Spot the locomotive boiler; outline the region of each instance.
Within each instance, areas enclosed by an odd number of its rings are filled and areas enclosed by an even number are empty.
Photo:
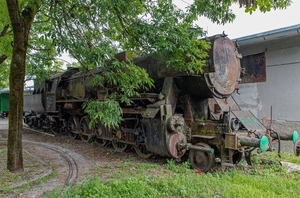
[[[135,64],[145,69],[154,81],[155,87],[150,91],[140,93],[140,96],[131,98],[133,102],[129,107],[122,104],[123,120],[118,129],[108,130],[100,121],[97,126],[89,128],[90,117],[83,112],[82,104],[91,99],[104,101],[107,96],[107,90],[92,86],[93,75],[101,75],[101,71],[96,69],[81,72],[76,68],[69,68],[66,72],[53,74],[50,78],[39,84],[35,84],[34,92],[24,96],[24,121],[28,126],[43,129],[54,133],[67,132],[73,139],[78,137],[85,141],[96,139],[103,146],[110,142],[117,151],[121,152],[132,146],[138,155],[145,158],[155,155],[170,157],[179,160],[187,156],[193,168],[207,171],[214,167],[216,162],[222,165],[236,165],[244,155],[247,161],[251,165],[250,154],[255,148],[264,152],[269,149],[269,142],[275,139],[296,141],[298,137],[298,132],[281,134],[267,129],[250,111],[242,110],[231,96],[233,92],[238,91],[238,85],[246,74],[245,69],[241,67],[241,62],[259,67],[265,65],[264,53],[251,56],[242,61],[237,49],[230,39],[224,35],[217,35],[210,38],[211,46],[204,73],[200,75],[187,75],[166,66],[163,60],[157,60],[153,56],[139,57],[134,60]],[[260,79],[261,72],[254,74],[250,72],[248,74]],[[126,56],[126,52],[117,56]]]

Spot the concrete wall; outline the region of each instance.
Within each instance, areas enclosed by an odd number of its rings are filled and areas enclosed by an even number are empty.
[[[270,120],[270,110],[272,105],[272,116],[274,120],[289,121],[300,121],[300,36],[291,38],[279,39],[273,41],[250,45],[241,47],[239,51],[244,55],[247,55],[266,51],[267,75],[267,81],[263,83],[240,84],[240,95],[234,94],[233,96],[242,109],[246,109],[249,110],[261,120],[266,115]]]
[[[293,47],[295,48],[284,49],[267,53],[267,83],[260,83],[258,86],[258,94],[261,101],[263,105],[262,106],[258,113],[258,117],[261,117],[269,112],[270,106],[272,106],[273,112],[273,119],[279,120],[296,121],[300,121],[300,47]]]

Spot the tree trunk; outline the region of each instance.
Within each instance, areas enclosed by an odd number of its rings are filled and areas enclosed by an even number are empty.
[[[24,86],[25,70],[26,54],[28,43],[28,37],[32,22],[36,13],[36,9],[29,7],[25,7],[21,14],[20,13],[17,0],[6,0],[14,35],[13,50],[12,60],[10,68],[10,93],[9,110],[10,108],[9,117],[9,124],[7,150],[7,168],[12,172],[18,172],[23,171],[22,139],[23,117],[23,100]]]

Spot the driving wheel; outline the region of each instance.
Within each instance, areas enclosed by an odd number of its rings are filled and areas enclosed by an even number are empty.
[[[81,118],[80,123],[80,131],[79,135],[82,141],[87,142],[91,141],[92,139],[95,135],[94,133],[93,135],[94,130],[89,128],[89,126],[90,120],[88,116],[85,116]]]
[[[153,154],[147,150],[146,146],[144,144],[140,144],[138,145],[134,145],[134,149],[138,155],[142,158],[146,159],[152,156]]]
[[[104,125],[100,122],[94,127],[95,133],[96,135],[97,133],[97,142],[99,145],[104,147],[105,146],[108,144],[109,140],[103,138],[107,137],[106,136],[107,131]]]
[[[71,116],[68,121],[68,123],[67,127],[69,136],[73,139],[76,139],[77,138],[79,133],[80,133],[80,126],[78,117],[74,116]]]
[[[123,142],[124,141],[126,141],[125,133],[123,131],[119,130],[118,130],[114,133],[114,137],[112,141],[112,144],[116,151],[121,152],[126,150],[128,146],[128,144]]]

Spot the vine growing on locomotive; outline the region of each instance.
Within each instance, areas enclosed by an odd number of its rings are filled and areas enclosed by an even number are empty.
[[[101,76],[101,70],[97,69],[86,71],[80,71],[76,68],[69,68],[65,73],[55,73],[41,84],[35,84],[34,93],[24,96],[24,122],[29,126],[43,129],[56,133],[67,131],[73,139],[79,137],[84,141],[89,141],[96,138],[102,146],[110,142],[117,151],[122,152],[132,145],[138,155],[145,158],[155,155],[159,155],[179,159],[187,155],[192,167],[204,171],[208,171],[217,163],[224,165],[229,165],[237,164],[244,155],[247,161],[251,165],[251,152],[256,148],[264,152],[270,147],[269,142],[274,139],[297,141],[298,132],[284,134],[274,133],[266,128],[250,111],[241,109],[231,95],[237,90],[243,73],[241,66],[241,57],[236,47],[226,35],[217,35],[210,38],[211,48],[208,52],[209,56],[203,74],[197,75],[189,75],[165,66],[165,62],[152,56],[139,57],[134,60],[135,64],[144,69],[153,80],[154,86],[148,91],[142,90],[138,95],[130,97],[131,103],[120,103],[120,109],[114,109],[115,113],[123,115],[122,120],[118,127],[110,128],[104,125],[108,118],[104,116],[100,118],[101,122],[90,124],[91,119],[84,109],[86,102],[92,100],[107,102],[110,92],[109,88],[103,88],[93,85],[92,81],[94,76]],[[89,104],[94,108],[87,108],[87,111],[112,111],[103,107]],[[255,64],[265,64],[264,54],[255,55]]]

